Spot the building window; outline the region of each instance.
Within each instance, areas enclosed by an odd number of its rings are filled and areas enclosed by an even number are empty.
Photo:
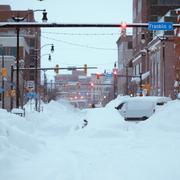
[[[138,12],[139,14],[142,10],[142,0],[138,0]]]
[[[138,64],[137,63],[135,72],[136,74],[134,75],[139,75],[140,71],[140,64]]]
[[[10,54],[9,55],[16,57],[17,52],[15,51],[17,51],[16,47],[11,47],[10,50]]]
[[[35,47],[35,39],[30,39],[30,47]]]
[[[128,41],[128,49],[132,49],[132,41]]]
[[[142,73],[142,63],[140,63],[139,66],[139,73]]]

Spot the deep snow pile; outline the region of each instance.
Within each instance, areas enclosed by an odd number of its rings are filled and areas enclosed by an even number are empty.
[[[106,180],[112,179],[117,180],[121,179],[126,180],[137,180],[141,179],[150,180],[157,180],[161,179],[166,180],[180,180],[180,174],[179,170],[180,164],[180,122],[178,117],[180,117],[180,100],[170,102],[164,106],[150,118],[146,121],[137,123],[129,122],[124,121],[118,112],[114,107],[125,97],[119,97],[111,102],[104,108],[98,108],[81,110],[73,108],[70,104],[65,101],[61,101],[57,102],[53,101],[48,104],[43,105],[43,112],[39,113],[33,111],[29,104],[26,105],[26,117],[22,118],[2,110],[0,112],[0,180],[60,180],[85,180],[97,180],[101,179]],[[88,120],[88,125],[82,129],[84,119]]]

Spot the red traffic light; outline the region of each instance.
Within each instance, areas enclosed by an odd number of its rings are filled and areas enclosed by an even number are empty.
[[[114,78],[117,78],[118,74],[118,70],[116,69],[114,69],[113,72]]]
[[[98,73],[96,73],[96,79],[100,79],[100,74]]]
[[[126,27],[127,29],[127,25],[124,21],[122,24],[121,22],[121,28],[125,29]]]
[[[94,87],[94,83],[92,81],[90,84],[91,87]]]

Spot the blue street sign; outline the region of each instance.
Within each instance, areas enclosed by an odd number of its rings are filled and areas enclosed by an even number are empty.
[[[35,93],[37,92],[29,92],[25,95],[29,98],[35,99],[39,96]]]
[[[1,86],[0,89],[0,93],[4,92],[4,90]]]
[[[9,84],[12,86],[15,87],[15,83],[13,82]]]
[[[148,30],[164,30],[168,31],[173,30],[173,23],[171,22],[149,22],[148,25]]]
[[[112,77],[112,73],[105,73],[105,77],[111,78]]]

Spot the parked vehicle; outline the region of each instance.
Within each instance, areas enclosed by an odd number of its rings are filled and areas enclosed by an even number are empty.
[[[144,120],[148,119],[156,110],[158,105],[159,106],[163,105],[166,103],[170,100],[170,98],[164,97],[146,96],[144,97],[131,97],[127,98],[120,103],[117,107],[115,107],[120,113],[124,118],[126,120],[136,120],[134,121],[140,120]]]

